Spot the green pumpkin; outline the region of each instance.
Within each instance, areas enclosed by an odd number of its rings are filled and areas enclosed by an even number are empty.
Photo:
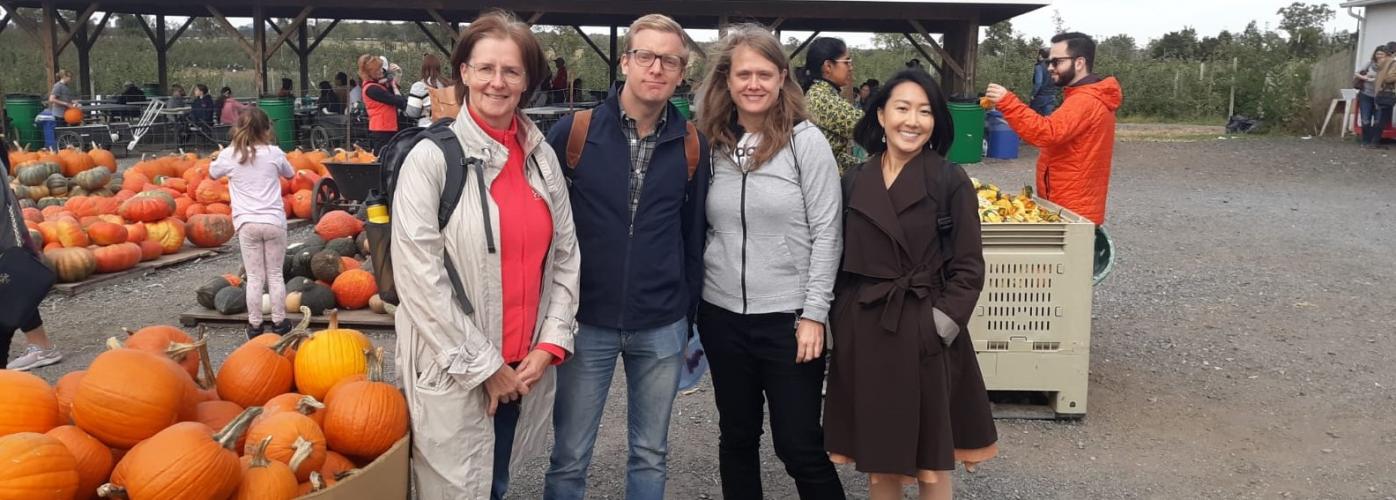
[[[325,245],[325,250],[333,252],[344,257],[354,257],[357,253],[357,247],[352,238],[347,237],[335,239],[329,242]]]
[[[355,237],[355,242],[360,254],[366,257],[371,255],[371,248],[367,237],[368,231],[362,231]]]
[[[335,308],[336,303],[334,295],[330,288],[318,283],[310,283],[305,289],[300,292],[301,305],[309,308],[313,315],[321,315],[327,310]]]
[[[27,186],[37,186],[43,184],[52,174],[61,174],[61,167],[55,162],[46,162],[33,163],[20,169],[16,176],[20,183]]]
[[[73,186],[69,188],[68,194],[70,197],[87,196],[91,193],[79,186]]]
[[[214,309],[221,314],[228,315],[241,314],[247,312],[247,306],[245,292],[242,287],[227,286],[216,293],[214,300]]]
[[[287,293],[299,292],[305,289],[310,284],[314,282],[308,278],[301,276],[297,276],[292,278],[286,283],[285,288]]]
[[[45,184],[51,196],[63,196],[67,194],[69,190],[69,180],[61,174],[53,174],[46,180]]]
[[[333,283],[335,278],[340,274],[341,256],[332,250],[326,249],[314,254],[311,260],[310,268],[314,278],[327,283]]]
[[[67,200],[63,198],[49,197],[38,199],[35,207],[41,210],[53,206],[63,206]]]
[[[116,194],[111,190],[111,186],[108,186],[91,192],[90,195],[100,197],[112,197]]]
[[[207,309],[215,309],[215,299],[220,291],[231,286],[227,279],[220,277],[216,277],[206,284],[196,290],[196,299],[199,304]]]
[[[111,173],[104,168],[94,168],[80,173],[74,177],[74,182],[79,186],[90,192],[106,187],[111,179]]]
[[[23,199],[19,199],[20,208],[38,208],[37,204],[34,200],[26,198],[21,198]]]

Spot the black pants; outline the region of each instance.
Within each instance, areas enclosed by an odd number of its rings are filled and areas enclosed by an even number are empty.
[[[761,499],[760,437],[763,432],[763,405],[769,399],[771,429],[776,453],[795,482],[801,499],[845,499],[840,480],[824,449],[821,422],[822,399],[821,392],[826,362],[825,357],[799,364],[795,364],[796,348],[795,326],[798,314],[782,313],[744,315],[733,313],[705,302],[700,305],[697,324],[710,365],[719,415],[719,465],[724,499]]]
[[[381,155],[383,147],[386,145],[397,132],[395,131],[390,132],[382,131],[370,131],[370,152],[372,152],[376,155]]]
[[[37,306],[28,318],[18,325],[0,325],[0,356],[4,356],[7,362],[12,340],[14,335],[19,332],[28,332],[38,328],[43,325],[40,313]]]

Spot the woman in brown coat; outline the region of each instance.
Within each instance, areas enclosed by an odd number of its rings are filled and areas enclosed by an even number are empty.
[[[845,248],[830,318],[835,348],[830,370],[825,411],[826,446],[836,464],[856,462],[858,470],[870,474],[870,499],[901,498],[903,485],[918,482],[922,499],[952,498],[950,474],[959,460],[969,468],[996,455],[997,438],[982,377],[966,327],[984,283],[984,267],[976,195],[964,170],[943,158],[954,135],[944,96],[929,75],[920,70],[905,70],[880,89],[856,129],[855,138],[873,157],[845,174]]]

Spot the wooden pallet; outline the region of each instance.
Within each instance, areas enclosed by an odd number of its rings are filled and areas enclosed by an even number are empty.
[[[391,330],[395,327],[392,316],[378,314],[366,309],[362,310],[340,311],[338,315],[339,326],[357,329],[370,329]],[[238,325],[247,323],[247,314],[224,315],[213,310],[206,309],[200,306],[196,306],[180,315],[180,323],[187,327],[193,327],[202,323],[215,324],[229,324]],[[311,327],[328,326],[329,318],[325,315],[311,317]],[[287,318],[293,323],[300,322],[301,314],[287,311]],[[263,316],[269,321],[269,315]]]
[[[154,260],[140,263],[128,270],[113,273],[95,274],[83,281],[72,283],[61,283],[53,285],[53,291],[68,296],[72,296],[89,291],[98,287],[110,285],[130,280],[142,276],[147,272],[181,264],[199,259],[214,257],[224,253],[236,251],[236,247],[229,245],[210,249],[187,248],[180,252],[168,255],[164,255]]]

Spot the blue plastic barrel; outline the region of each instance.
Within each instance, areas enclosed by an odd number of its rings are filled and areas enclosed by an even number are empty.
[[[986,137],[987,145],[986,156],[997,159],[1016,159],[1019,155],[1020,138],[1012,129],[1003,117],[1002,113],[996,110],[991,110],[986,116]]]

